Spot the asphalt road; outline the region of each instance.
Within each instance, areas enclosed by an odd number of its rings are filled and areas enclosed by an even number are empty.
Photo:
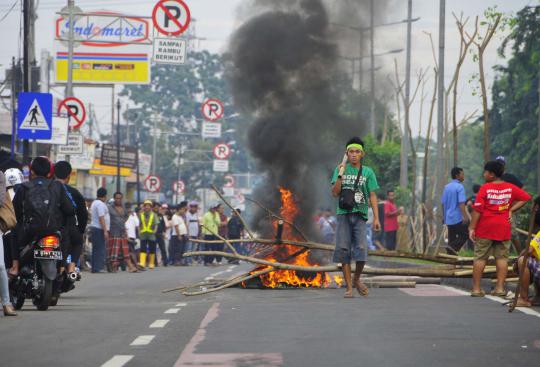
[[[473,299],[464,292],[450,287],[432,285],[420,286],[414,289],[372,289],[369,298],[342,299],[343,291],[338,289],[255,290],[232,289],[188,299],[177,293],[162,294],[161,290],[181,284],[196,282],[214,274],[223,277],[249,268],[243,265],[235,268],[228,266],[217,267],[161,268],[141,274],[83,274],[83,280],[77,284],[77,289],[63,296],[58,305],[45,312],[36,311],[29,301],[17,318],[0,317],[0,366],[102,366],[111,367],[128,366],[221,366],[416,366],[537,366],[540,362],[540,309],[510,314],[494,299]]]

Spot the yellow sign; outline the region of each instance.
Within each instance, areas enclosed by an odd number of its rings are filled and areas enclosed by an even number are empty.
[[[95,159],[94,162],[93,167],[90,171],[89,169],[89,174],[93,175],[106,176],[116,176],[117,174],[117,167],[113,166],[109,166],[101,165],[100,163],[100,159]],[[124,177],[128,177],[132,174],[131,169],[127,168],[121,168],[120,171],[120,175]]]
[[[107,60],[102,59],[97,56],[91,56],[82,60],[79,57],[75,52],[73,67],[73,82],[78,83],[107,84],[146,84],[150,83],[150,62],[148,54],[142,54],[129,60],[130,56],[117,56],[109,58],[104,56]],[[67,82],[68,66],[68,62],[67,58],[62,58],[57,55],[55,59],[56,67],[56,82]]]

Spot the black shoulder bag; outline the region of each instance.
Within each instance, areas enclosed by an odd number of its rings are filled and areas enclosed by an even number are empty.
[[[362,165],[361,165],[352,190],[350,189],[342,189],[340,193],[339,200],[339,208],[348,211],[353,210],[357,204],[355,199],[355,195],[358,189],[359,181],[362,174]]]

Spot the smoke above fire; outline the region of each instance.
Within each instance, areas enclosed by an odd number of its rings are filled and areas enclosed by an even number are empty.
[[[266,174],[264,182],[254,193],[254,197],[278,213],[280,205],[279,187],[293,192],[300,211],[296,223],[308,233],[312,228],[313,216],[318,208],[334,205],[330,197],[330,177],[333,169],[341,159],[347,139],[354,135],[363,136],[366,130],[365,121],[354,121],[346,118],[339,111],[342,94],[337,81],[342,73],[339,54],[353,44],[359,45],[354,35],[345,36],[333,26],[334,22],[365,27],[369,24],[369,1],[334,1],[326,3],[320,0],[266,0],[251,2],[240,9],[239,14],[246,19],[233,35],[228,50],[229,62],[227,76],[232,92],[235,106],[251,119],[247,139],[250,152],[257,162],[259,171]],[[266,216],[262,212],[255,216],[255,228],[260,231],[271,228],[266,221]]]

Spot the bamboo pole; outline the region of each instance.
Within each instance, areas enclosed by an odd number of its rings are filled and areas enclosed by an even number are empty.
[[[243,218],[238,212],[224,197],[214,185],[211,185],[212,188],[224,203],[238,216],[244,226],[244,228],[251,238],[254,239],[255,237],[247,224]]]

